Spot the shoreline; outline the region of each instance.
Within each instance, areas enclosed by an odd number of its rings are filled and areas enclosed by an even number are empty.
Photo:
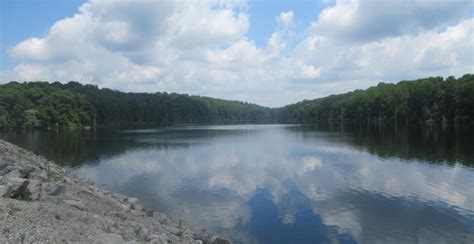
[[[40,156],[0,139],[0,243],[60,242],[71,243],[192,243],[226,244],[231,242],[226,238],[213,235],[203,230],[198,233],[182,225],[181,221],[177,223],[171,218],[156,210],[145,208],[139,203],[138,199],[111,192],[104,190]]]

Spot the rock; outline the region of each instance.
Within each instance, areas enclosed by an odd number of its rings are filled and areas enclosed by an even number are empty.
[[[0,197],[3,197],[10,189],[10,187],[5,185],[0,185]]]
[[[17,178],[11,178],[3,177],[2,182],[5,185],[9,186],[14,189],[16,189],[22,185],[26,180],[27,179]]]
[[[168,239],[166,235],[166,234],[162,233],[164,234],[156,235],[154,235],[152,241],[151,239],[150,243],[157,244],[168,244]]]
[[[28,188],[29,182],[30,181],[26,180],[15,190],[15,188],[10,195],[10,198],[14,198],[15,199],[28,201],[32,200],[31,197],[31,193]]]
[[[196,239],[200,240],[205,244],[210,244],[211,242],[211,237],[209,233],[208,233],[204,230],[200,231],[202,232],[196,233],[194,234],[193,238]]]
[[[139,243],[133,240],[131,241],[127,241],[123,243],[125,244],[137,244]]]
[[[152,209],[143,208],[142,210],[145,214],[147,217],[153,217],[154,215],[154,210]]]
[[[125,214],[121,212],[117,212],[116,214],[115,212],[115,216],[120,219],[122,220],[126,220],[127,218]]]
[[[59,184],[55,183],[50,183],[46,185],[45,190],[46,193],[51,196],[57,196],[61,194],[65,191],[65,189],[64,185]]]
[[[2,170],[6,168],[7,166],[14,165],[15,162],[11,159],[10,158],[0,157],[0,170]]]
[[[212,240],[211,244],[231,244],[231,243],[228,239],[220,237],[216,237]]]
[[[29,178],[30,174],[35,171],[35,168],[31,166],[26,166],[22,168],[21,168],[19,172],[20,172],[20,176],[18,177],[23,178]]]
[[[121,235],[113,233],[101,233],[91,237],[91,243],[98,244],[107,244],[124,243],[124,241]]]
[[[39,180],[35,180],[31,179],[29,181],[28,189],[31,194],[31,200],[35,201],[40,199],[41,194],[41,188],[42,184]]]
[[[0,140],[0,243],[49,243],[53,242],[76,243],[142,243],[146,242],[159,243],[190,243],[211,244],[211,238],[205,233],[203,240],[198,240],[191,230],[176,223],[159,211],[144,208],[135,197],[128,197],[120,194],[108,192],[80,179],[77,175],[71,173],[56,165],[4,141]],[[213,237],[214,244],[226,243],[223,238],[219,239]],[[38,200],[29,202],[15,200],[10,197],[20,200]]]
[[[124,201],[128,203],[134,204],[135,203],[139,200],[138,199],[133,197],[125,197]]]
[[[73,199],[66,199],[62,201],[67,204],[68,204],[68,205],[76,208],[83,211],[86,210],[85,206],[82,201]]]
[[[5,179],[20,178],[20,174],[21,176],[19,169],[15,169],[11,171],[3,176],[4,180]]]
[[[170,226],[168,226],[167,229],[169,232],[176,235],[180,233],[181,231],[176,227],[172,225]]]
[[[135,230],[135,231],[137,238],[142,241],[150,241],[150,238],[149,231],[146,227],[140,226]]]
[[[136,203],[134,203],[130,205],[130,209],[137,211],[139,211],[139,212],[143,210],[143,208],[140,204]]]
[[[122,204],[119,206],[124,210],[126,211],[130,209],[131,206],[130,205]]]
[[[112,193],[112,197],[120,201],[124,201],[127,197],[121,194],[117,193]]]
[[[154,217],[158,220],[159,220],[160,223],[165,224],[169,223],[169,221],[168,217],[164,215],[164,214],[157,211],[154,211]]]

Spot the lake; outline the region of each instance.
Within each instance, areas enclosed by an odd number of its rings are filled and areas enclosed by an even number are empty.
[[[99,129],[95,131],[67,131],[2,132],[0,137],[35,152],[70,168],[83,177],[109,190],[136,197],[145,206],[157,209],[190,227],[199,230],[203,228],[214,233],[228,235],[235,243],[474,243],[474,132],[448,128],[419,127],[407,128],[352,128],[293,125],[210,125],[206,126],[177,126],[162,128],[134,129]]]

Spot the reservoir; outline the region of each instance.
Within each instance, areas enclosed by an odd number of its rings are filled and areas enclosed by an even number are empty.
[[[309,125],[208,125],[198,126],[185,125],[153,128],[102,129],[79,131],[53,131],[1,132],[0,137],[63,165],[81,176],[108,190],[136,197],[145,206],[157,209],[190,227],[228,236],[236,243],[474,243],[474,133],[468,130],[424,126],[405,128],[377,127],[367,128],[325,127]]]

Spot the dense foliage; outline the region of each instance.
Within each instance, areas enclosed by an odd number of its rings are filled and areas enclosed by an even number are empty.
[[[59,127],[67,127],[101,125],[152,124],[203,123],[232,122],[262,122],[267,121],[272,117],[270,109],[260,106],[248,103],[171,93],[127,93],[105,89],[101,89],[93,85],[85,85],[75,82],[64,84],[57,82],[50,84],[46,82],[27,82],[23,83],[11,82],[0,86],[0,127],[21,127],[25,128],[40,127],[44,128]]]
[[[66,84],[42,82],[11,82],[0,86],[0,127],[9,128],[45,128],[105,125],[156,124],[164,125],[182,123],[260,122],[309,123],[345,122],[364,125],[374,123],[433,123],[442,122],[467,124],[474,120],[474,75],[467,74],[457,79],[451,76],[445,79],[440,77],[423,79],[412,81],[402,81],[397,84],[380,83],[377,87],[311,100],[307,100],[280,108],[272,109],[248,103],[181,94],[170,93],[126,93],[98,87],[93,85],[85,85],[75,82],[70,82]]]
[[[59,83],[50,84],[46,82],[23,83],[12,82],[0,86],[0,127],[8,127],[12,128],[25,127],[29,128],[36,127],[43,127],[45,128],[62,126],[67,127],[76,127],[80,125],[90,125],[92,122],[92,116],[95,112],[94,107],[86,96],[71,91],[67,89]]]
[[[279,112],[280,121],[296,123],[324,123],[328,121],[333,121],[349,123],[366,124],[382,122],[387,123],[432,123],[441,122],[466,124],[474,119],[474,75],[467,74],[457,79],[451,76],[446,79],[439,77],[423,79],[412,81],[402,81],[396,84],[381,83],[366,90],[359,90],[339,95],[334,95],[313,100],[307,100],[281,108]]]

